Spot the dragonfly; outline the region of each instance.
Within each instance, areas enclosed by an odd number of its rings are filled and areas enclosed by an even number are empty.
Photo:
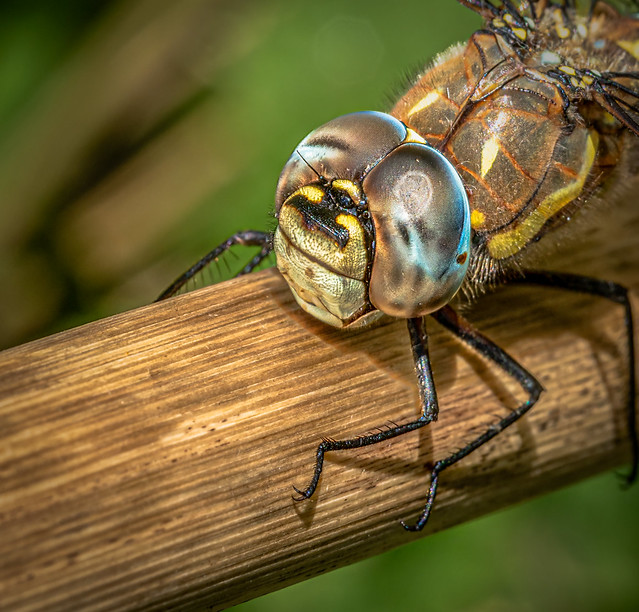
[[[311,498],[318,486],[326,454],[374,445],[425,427],[438,418],[439,408],[428,348],[427,320],[432,318],[522,386],[527,399],[461,448],[433,463],[422,512],[414,523],[401,522],[406,531],[422,531],[432,513],[442,473],[500,434],[532,409],[544,390],[536,377],[461,315],[456,305],[498,285],[522,283],[594,295],[622,306],[627,352],[627,424],[633,459],[626,479],[629,484],[638,478],[639,446],[635,407],[635,357],[633,313],[627,289],[617,283],[581,275],[525,268],[522,262],[528,249],[622,180],[624,167],[639,154],[639,19],[599,0],[584,7],[573,0],[457,0],[483,18],[483,26],[464,44],[454,45],[418,75],[389,112],[365,111],[340,116],[309,133],[295,148],[280,175],[275,194],[276,229],[272,232],[253,230],[237,232],[198,261],[166,289],[157,300],[164,300],[183,290],[189,282],[235,245],[260,248],[237,275],[253,272],[271,253],[300,308],[330,326],[352,329],[369,326],[385,315],[406,321],[421,409],[419,418],[348,439],[324,439],[318,443],[312,476],[304,488],[294,487],[296,502]]]

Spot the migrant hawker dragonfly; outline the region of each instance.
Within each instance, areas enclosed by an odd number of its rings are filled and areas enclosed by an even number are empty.
[[[461,317],[455,305],[499,284],[522,283],[560,288],[601,297],[623,306],[628,355],[627,424],[634,454],[628,482],[636,479],[639,456],[635,410],[635,356],[632,313],[627,290],[618,284],[578,275],[526,269],[521,263],[526,250],[622,180],[639,149],[639,19],[623,15],[603,0],[582,8],[573,1],[541,0],[458,0],[482,16],[485,25],[465,43],[453,46],[417,77],[389,113],[357,112],[334,119],[310,133],[294,150],[277,183],[275,215],[278,223],[274,232],[246,231],[233,235],[185,272],[158,299],[163,300],[179,292],[191,279],[236,244],[261,248],[239,273],[250,273],[272,252],[300,308],[323,322],[339,328],[364,327],[385,315],[407,320],[422,411],[419,419],[346,440],[324,439],[317,447],[315,469],[306,487],[296,490],[296,500],[310,499],[318,484],[326,453],[372,445],[427,426],[438,417],[437,395],[430,364],[426,320],[430,316],[517,381],[527,394],[526,400],[463,447],[433,464],[424,509],[415,523],[402,523],[407,530],[422,530],[430,517],[442,473],[528,413],[543,391],[533,374]]]

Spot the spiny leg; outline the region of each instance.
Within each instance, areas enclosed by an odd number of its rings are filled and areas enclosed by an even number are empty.
[[[258,246],[262,247],[261,251],[235,276],[239,276],[250,272],[273,251],[272,240],[273,236],[272,233],[252,230],[242,232],[238,232],[207,254],[173,282],[155,301],[158,302],[173,296],[194,276],[208,265],[214,261],[226,251],[235,245],[250,246]]]
[[[545,286],[603,297],[624,307],[624,317],[627,345],[629,371],[627,395],[627,423],[631,445],[632,456],[631,471],[625,476],[626,484],[631,485],[637,478],[639,466],[639,434],[636,416],[636,387],[634,330],[633,315],[627,289],[619,284],[609,281],[604,281],[581,275],[566,273],[539,271],[524,271],[522,276],[511,279],[508,283],[515,282]]]
[[[237,277],[251,273],[267,256],[273,252],[273,247],[271,241],[269,243],[263,246],[259,253],[254,256],[234,277]]]
[[[384,441],[418,429],[437,419],[438,411],[437,397],[432,375],[428,351],[428,340],[424,318],[419,318],[407,319],[408,328],[411,341],[412,352],[416,370],[422,413],[420,417],[415,421],[382,430],[377,433],[344,440],[325,439],[318,445],[316,453],[316,461],[313,476],[308,486],[303,490],[293,487],[300,497],[293,496],[294,501],[300,501],[310,498],[316,489],[322,471],[325,452],[345,450],[364,447]]]
[[[499,15],[499,11],[497,7],[492,4],[489,0],[458,0],[459,3],[476,12],[481,15],[485,19],[490,19]]]
[[[537,401],[542,391],[542,386],[530,373],[502,349],[476,330],[449,306],[445,306],[431,316],[466,343],[494,362],[508,374],[516,380],[529,395],[528,399],[502,419],[491,426],[482,434],[458,451],[435,463],[431,473],[431,481],[425,505],[421,515],[414,525],[401,524],[409,531],[418,531],[422,530],[429,518],[436,495],[439,481],[439,474],[444,470],[462,459],[490,440],[506,428],[515,422],[531,409]]]

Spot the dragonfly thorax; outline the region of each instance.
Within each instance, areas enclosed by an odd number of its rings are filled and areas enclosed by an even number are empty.
[[[302,308],[322,321],[338,327],[364,326],[384,314],[411,319],[433,312],[451,300],[461,285],[468,267],[470,243],[470,213],[465,189],[452,164],[414,132],[392,116],[374,112],[361,112],[340,117],[311,132],[298,146],[284,168],[277,187],[276,208],[278,223],[274,243],[278,266]]]

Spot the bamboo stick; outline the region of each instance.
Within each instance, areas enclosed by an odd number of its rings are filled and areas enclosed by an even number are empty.
[[[392,421],[400,423],[417,415],[416,391],[406,330],[401,321],[386,321],[374,329],[351,333],[329,329],[298,310],[283,280],[273,271],[266,271],[96,322],[0,353],[0,602],[11,610],[222,608],[413,540],[397,522],[418,517],[428,483],[425,465],[457,448],[523,397],[518,387],[431,322],[431,356],[441,404],[440,420],[427,429],[375,447],[328,457],[319,489],[311,502],[294,503],[291,485],[304,486],[311,475],[315,447],[323,435],[337,438],[361,434]],[[629,447],[623,406],[626,371],[620,307],[586,296],[520,286],[507,288],[481,299],[467,317],[534,372],[547,390],[528,417],[444,474],[434,512],[422,536],[627,462]],[[639,215],[628,206],[624,218],[583,235],[580,249],[569,248],[552,265],[616,280],[638,290],[639,278],[633,261]]]

